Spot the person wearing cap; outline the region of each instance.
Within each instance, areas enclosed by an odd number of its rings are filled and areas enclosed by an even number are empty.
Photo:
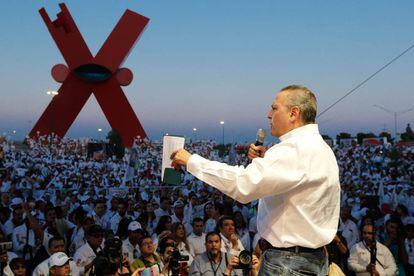
[[[181,199],[177,199],[173,205],[174,213],[171,217],[173,223],[179,222],[183,224],[185,227],[186,233],[192,233],[191,218],[187,217],[184,216],[184,209],[185,205],[183,201]]]
[[[10,205],[11,210],[13,210],[17,208],[22,208],[23,206],[23,202],[22,198],[18,197],[15,197],[11,200]]]
[[[104,237],[104,230],[100,226],[95,224],[89,227],[86,232],[86,243],[77,250],[74,255],[74,260],[77,266],[84,268],[85,275],[88,276],[93,265],[93,261],[94,261],[97,255],[102,249],[102,245]]]
[[[143,236],[145,232],[144,231],[141,227],[140,223],[136,221],[133,221],[129,223],[128,228],[128,236],[122,243],[122,253],[125,258],[131,263],[140,256],[140,251],[138,243],[139,239]]]
[[[60,252],[52,254],[48,260],[49,270],[49,274],[45,274],[45,275],[56,276],[66,276],[71,275],[70,265],[69,262],[71,259],[63,252]]]
[[[263,243],[264,256],[261,268],[261,275],[275,275],[275,269],[281,272],[290,271],[297,273],[301,269],[298,263],[291,262],[291,258],[300,258],[312,268],[306,272],[317,275],[327,275],[327,258],[323,247],[332,241],[337,231],[339,218],[340,198],[339,170],[335,155],[330,147],[323,139],[315,122],[317,110],[316,96],[307,88],[300,85],[291,85],[280,90],[272,101],[268,115],[272,135],[279,138],[280,142],[268,149],[262,146],[251,145],[247,156],[253,161],[247,166],[232,166],[203,158],[184,149],[177,150],[171,156],[173,166],[177,168],[183,166],[194,176],[236,200],[245,204],[259,198],[258,222],[258,232],[267,243]]]
[[[49,251],[51,254],[48,258],[39,264],[34,270],[32,276],[36,276],[49,275],[50,271],[50,261],[51,257],[57,254],[66,252],[65,251],[65,246],[63,238],[59,237],[54,237],[50,239],[49,244]],[[69,264],[70,270],[72,274],[70,275],[84,275],[84,268],[82,267],[78,267],[74,261],[70,258],[69,260]]]

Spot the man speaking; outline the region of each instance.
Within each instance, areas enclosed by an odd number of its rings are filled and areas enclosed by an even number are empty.
[[[266,151],[264,147],[251,145],[249,151],[249,158],[254,160],[246,167],[233,166],[208,160],[196,154],[191,154],[182,148],[171,155],[174,166],[185,166],[190,173],[229,196],[243,203],[260,198],[257,221],[258,230],[266,245],[259,275],[327,275],[327,261],[323,247],[332,241],[336,233],[339,219],[340,195],[339,172],[335,156],[330,147],[323,140],[315,123],[317,108],[315,95],[305,86],[292,85],[282,89],[276,96],[267,117],[270,121],[271,134],[279,138],[281,142]]]

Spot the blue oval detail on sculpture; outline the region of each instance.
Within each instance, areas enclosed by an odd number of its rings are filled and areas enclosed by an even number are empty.
[[[80,66],[74,70],[74,73],[80,78],[85,81],[90,82],[101,82],[111,77],[112,76],[112,72],[108,69],[100,65],[96,64],[87,64]]]

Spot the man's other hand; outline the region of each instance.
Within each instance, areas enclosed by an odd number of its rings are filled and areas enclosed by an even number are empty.
[[[191,156],[191,154],[187,151],[184,149],[180,149],[172,153],[171,157],[170,157],[172,161],[172,165],[174,168],[178,168],[181,166],[187,166],[188,161]]]
[[[266,151],[265,147],[261,146],[256,146],[253,144],[251,144],[248,153],[248,158],[251,160],[257,157],[264,157],[265,151]]]

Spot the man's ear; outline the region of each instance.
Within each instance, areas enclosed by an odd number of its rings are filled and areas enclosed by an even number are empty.
[[[300,120],[301,112],[300,108],[297,106],[293,106],[290,111],[290,118],[291,122],[295,122]]]

